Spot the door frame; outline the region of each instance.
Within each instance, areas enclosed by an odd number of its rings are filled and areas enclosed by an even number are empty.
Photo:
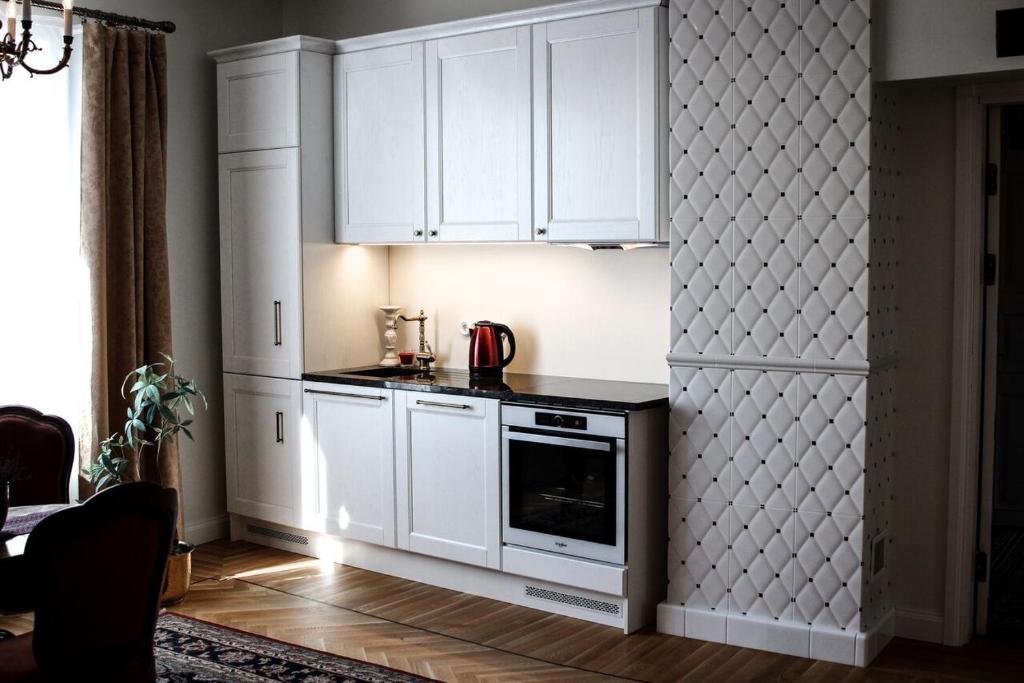
[[[956,165],[952,363],[946,581],[943,643],[954,646],[966,644],[974,634],[975,585],[974,566],[978,537],[979,497],[979,478],[983,459],[981,446],[984,357],[983,334],[986,318],[983,267],[985,252],[985,219],[984,170],[988,157],[987,140],[988,106],[1024,103],[1024,82],[1002,82],[958,86],[956,100]]]

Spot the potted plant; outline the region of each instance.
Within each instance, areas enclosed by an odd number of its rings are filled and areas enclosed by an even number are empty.
[[[155,363],[141,366],[128,374],[122,385],[122,397],[131,399],[123,432],[111,435],[100,444],[100,454],[90,470],[91,481],[99,490],[128,481],[141,481],[143,477],[142,459],[145,454],[152,454],[157,483],[165,485],[159,478],[161,453],[164,444],[173,443],[179,433],[193,440],[190,428],[197,401],[201,401],[203,408],[207,407],[206,399],[193,380],[178,375],[175,370],[175,360],[162,353],[167,363]],[[192,545],[179,538],[175,527],[167,570],[167,577],[161,601],[164,605],[179,602],[186,596],[190,583]]]

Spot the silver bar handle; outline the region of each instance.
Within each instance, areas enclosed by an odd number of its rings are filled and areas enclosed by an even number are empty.
[[[417,405],[432,407],[439,407],[463,410],[468,410],[472,409],[472,405],[439,402],[420,400],[416,400]]]
[[[382,401],[386,401],[388,397],[384,396],[366,395],[343,392],[336,392],[308,389],[304,389],[304,393],[310,394],[334,396],[359,399]]]
[[[274,310],[274,331],[275,337],[274,346],[282,346],[282,307],[280,299],[273,302]]]
[[[276,441],[278,443],[284,443],[284,436],[283,432],[284,428],[283,419],[283,412],[279,411],[275,413]]]

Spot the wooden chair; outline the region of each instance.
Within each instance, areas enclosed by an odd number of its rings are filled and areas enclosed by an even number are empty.
[[[69,502],[69,484],[75,449],[74,437],[70,425],[62,418],[52,415],[45,415],[34,409],[22,406],[0,406],[0,459],[17,456],[19,474],[11,484],[10,506],[22,506]]]
[[[83,505],[63,510],[43,520],[30,534],[24,554],[25,586],[17,587],[30,593],[35,611],[35,632],[0,641],[0,682],[98,680],[113,682],[155,681],[154,634],[177,509],[177,492],[149,483],[123,484],[99,493]]]

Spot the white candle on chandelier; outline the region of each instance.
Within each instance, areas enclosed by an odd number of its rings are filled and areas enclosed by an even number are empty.
[[[68,37],[72,35],[73,14],[74,0],[63,0],[64,35]]]
[[[32,21],[32,0],[23,0],[22,21]]]

